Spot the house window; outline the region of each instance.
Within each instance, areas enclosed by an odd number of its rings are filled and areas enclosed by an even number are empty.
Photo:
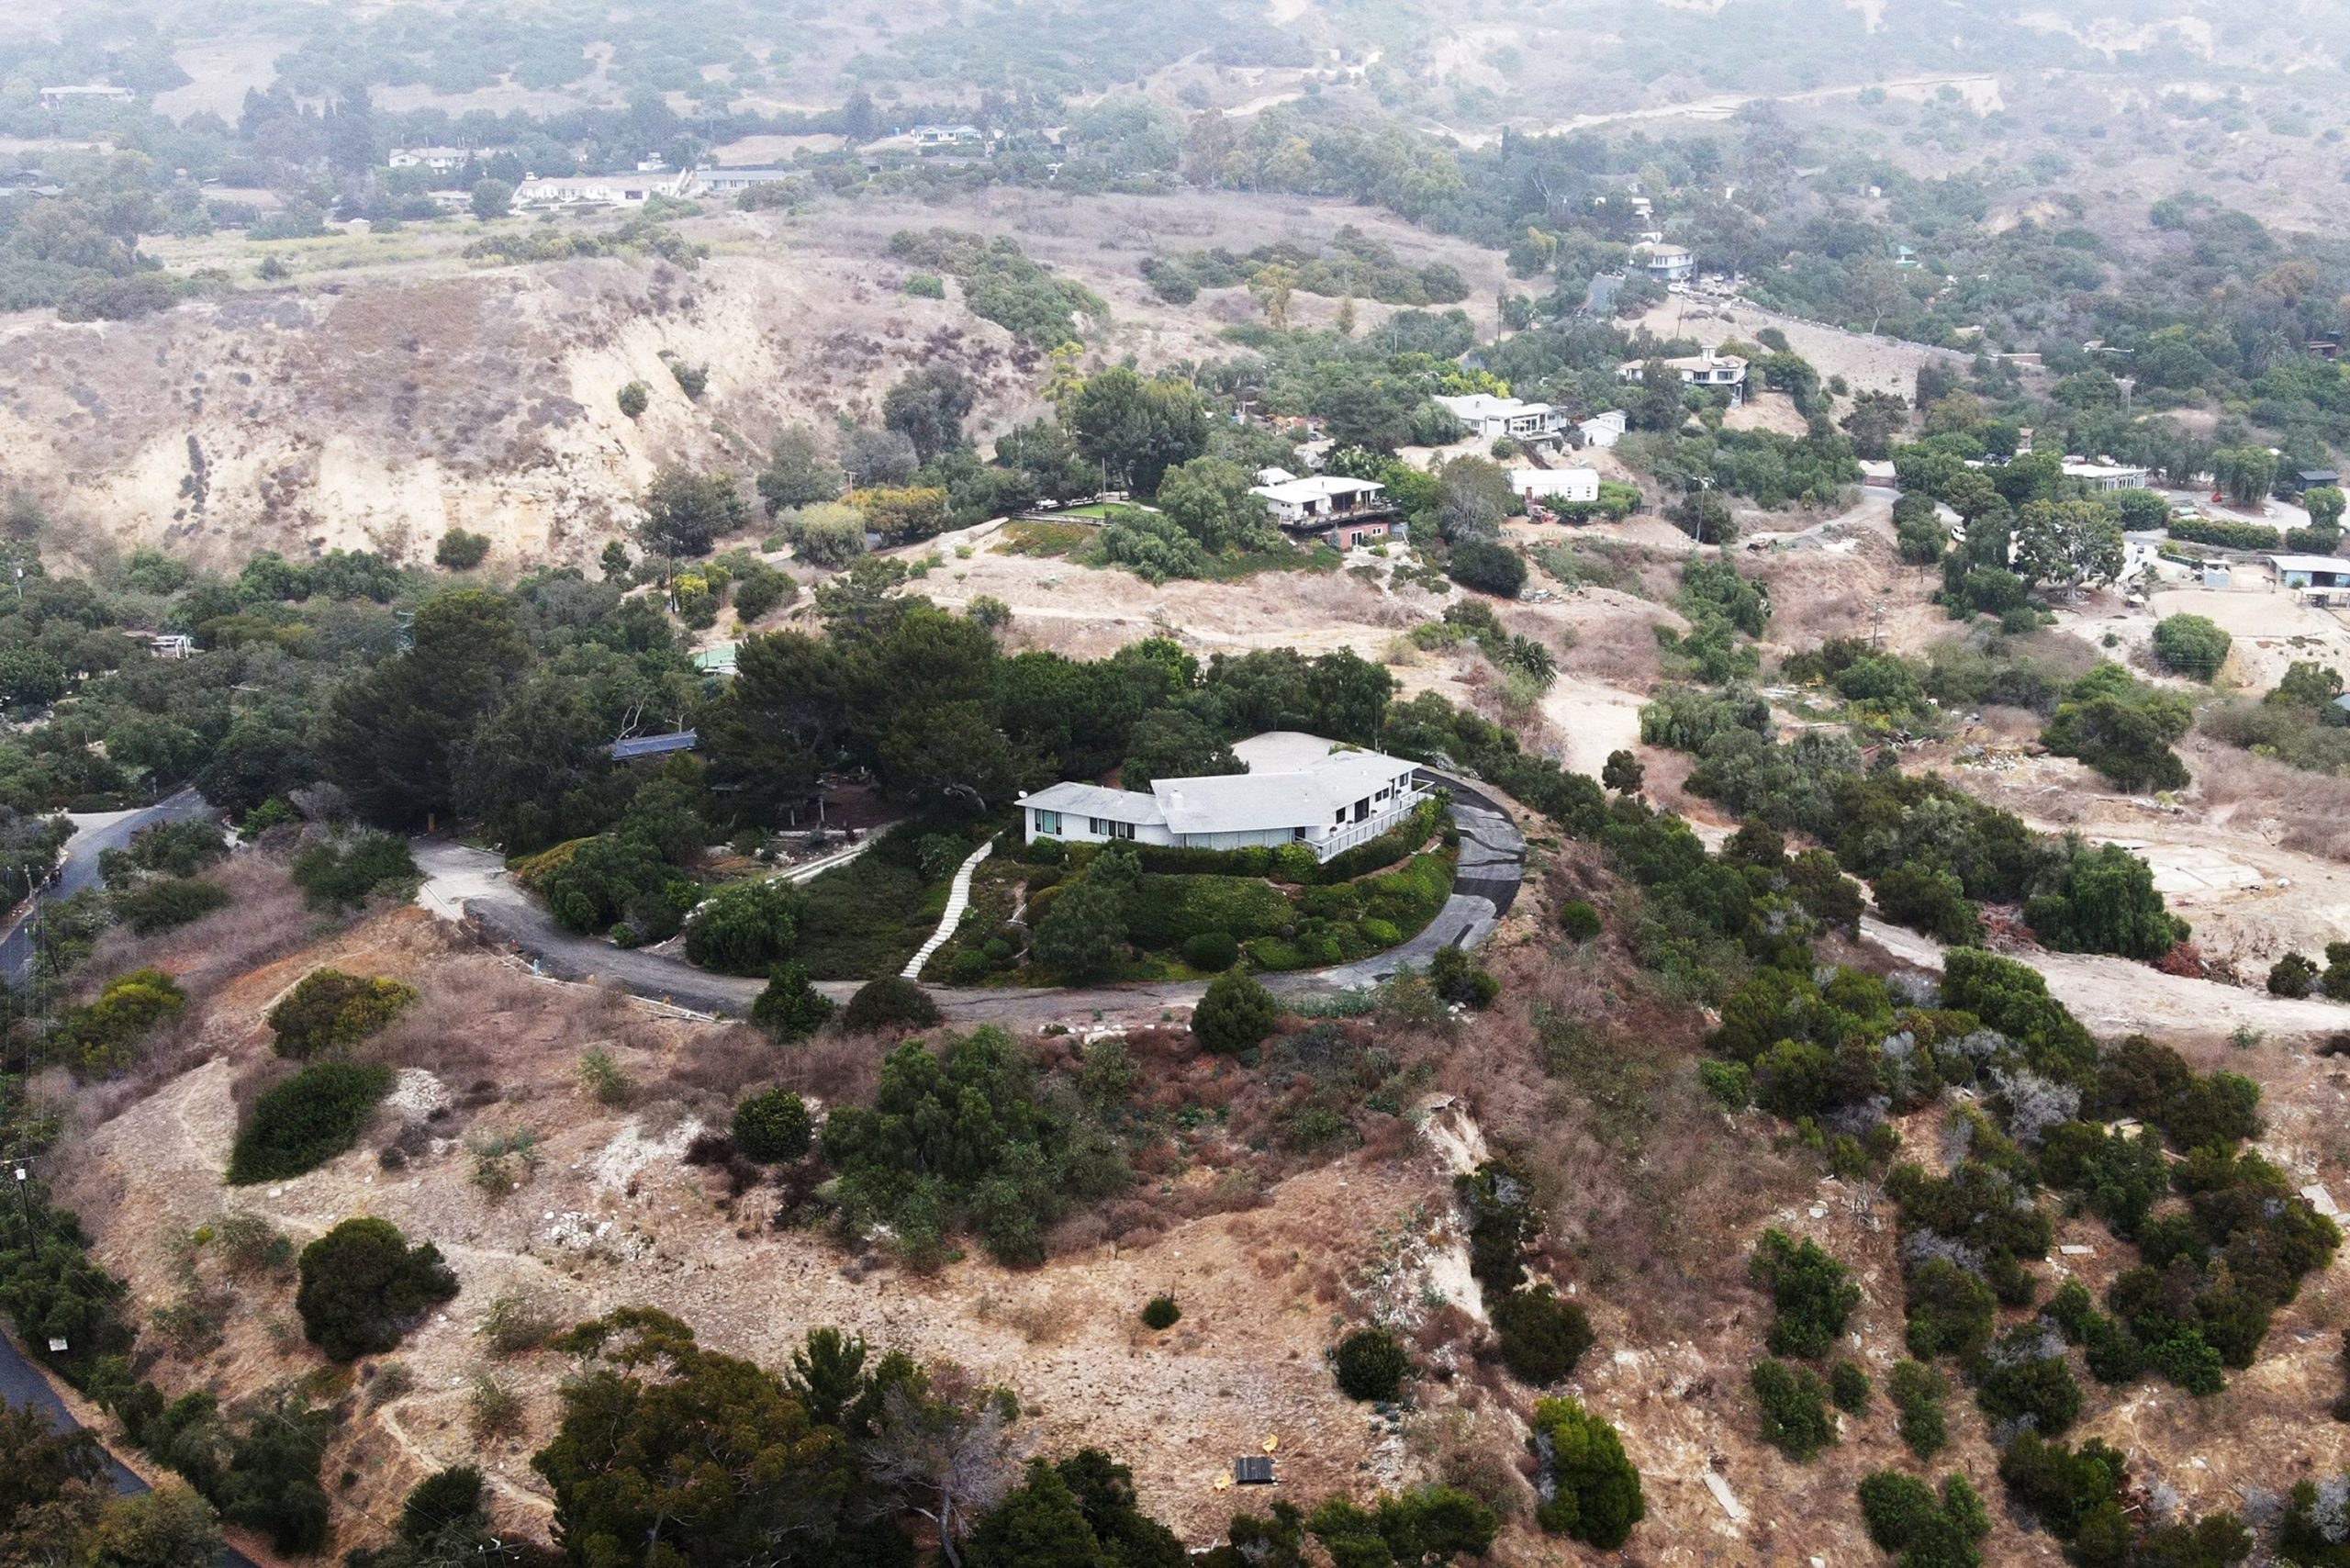
[[[1135,835],[1135,825],[1128,823],[1095,818],[1090,820],[1091,832],[1096,836],[1115,839],[1132,839]]]
[[[1061,815],[1058,812],[1039,810],[1033,812],[1035,823],[1034,833],[1040,835],[1058,836],[1062,831]]]

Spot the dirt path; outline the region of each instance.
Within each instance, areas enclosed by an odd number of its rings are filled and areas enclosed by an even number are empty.
[[[1818,102],[1858,94],[1874,85],[1897,95],[1953,86],[1971,98],[1987,90],[1994,103],[1998,96],[1998,75],[1992,73],[1942,73],[1898,78],[1880,83],[1857,83],[1790,94],[1726,94],[1674,104],[1579,115],[1548,127],[1527,129],[1519,134],[1538,137],[1561,136],[1603,126],[1685,118],[1713,121],[1727,119],[1746,105],[1760,102],[1796,104]],[[1498,140],[1500,132],[1470,132],[1439,126],[1440,132],[1464,147],[1484,147]]]
[[[2265,1036],[2311,1036],[2350,1030],[2350,1007],[2321,1000],[2282,998],[2214,981],[2171,976],[2146,965],[2116,957],[2031,951],[2010,954],[2043,975],[2050,992],[2095,1033],[2110,1036],[2136,1032],[2163,1036],[2208,1036],[2245,1028]],[[1863,919],[1863,936],[1906,962],[1939,971],[1942,964],[1942,947],[1929,937],[1870,916]]]

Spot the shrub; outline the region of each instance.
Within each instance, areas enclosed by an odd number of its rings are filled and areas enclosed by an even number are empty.
[[[1559,924],[1566,935],[1576,941],[1586,941],[1600,935],[1603,929],[1602,918],[1594,905],[1585,901],[1574,900],[1562,904],[1559,913]]]
[[[1947,1427],[1942,1406],[1950,1389],[1947,1380],[1930,1367],[1915,1361],[1897,1361],[1890,1374],[1889,1392],[1898,1414],[1897,1429],[1905,1444],[1920,1459],[1930,1458],[1947,1444]]]
[[[1141,1312],[1141,1319],[1145,1326],[1154,1331],[1163,1331],[1175,1324],[1181,1316],[1180,1308],[1172,1298],[1165,1295],[1152,1297]]]
[[[843,1014],[843,1025],[853,1034],[896,1028],[927,1028],[940,1022],[938,1008],[921,986],[897,976],[885,976],[866,983],[853,996]]]
[[[415,881],[420,877],[406,842],[391,834],[367,831],[340,843],[322,843],[307,849],[296,859],[291,877],[314,906],[355,908],[382,887]]]
[[[1751,1070],[1744,1063],[1707,1059],[1697,1063],[1700,1083],[1707,1092],[1726,1108],[1732,1111],[1743,1110],[1752,1103],[1753,1085]]]
[[[295,1303],[308,1338],[330,1359],[340,1361],[391,1350],[431,1306],[453,1298],[459,1289],[456,1279],[430,1242],[411,1249],[397,1227],[380,1218],[360,1217],[343,1221],[302,1250],[298,1263],[300,1281]]]
[[[1181,950],[1183,961],[1190,968],[1200,972],[1220,974],[1231,969],[1238,960],[1238,946],[1233,935],[1220,930],[1196,934],[1185,939]]]
[[[152,1030],[182,1014],[186,997],[173,978],[155,969],[142,969],[109,980],[95,1002],[64,1009],[53,1032],[41,1044],[41,1055],[67,1063],[79,1076],[98,1076],[121,1070],[136,1060],[138,1044]]]
[[[1646,1517],[1639,1472],[1630,1462],[1614,1428],[1572,1398],[1542,1399],[1536,1406],[1528,1443],[1540,1463],[1543,1497],[1536,1517],[1542,1529],[1611,1551],[1622,1546],[1634,1526]]]
[[[1279,1017],[1279,1006],[1270,991],[1253,979],[1237,972],[1225,972],[1211,983],[1192,1014],[1191,1032],[1207,1050],[1225,1054],[1237,1053],[1261,1042],[1273,1032]]]
[[[2076,1539],[2086,1516],[2119,1497],[2127,1482],[2126,1457],[2095,1439],[2084,1443],[2076,1454],[2062,1442],[2048,1440],[2029,1428],[2020,1433],[1998,1462],[1998,1473],[2013,1501],[2035,1516],[2049,1533],[2065,1541]]]
[[[1596,1342],[1585,1312],[1579,1305],[1560,1300],[1549,1285],[1508,1293],[1493,1307],[1491,1315],[1504,1364],[1518,1380],[1537,1387],[1556,1383],[1572,1374],[1583,1355]]]
[[[1528,572],[1523,558],[1514,550],[1488,540],[1462,538],[1452,546],[1447,566],[1448,575],[1463,586],[1501,598],[1516,599],[1524,588]]]
[[[2038,939],[2059,951],[2108,953],[2148,960],[2158,958],[2189,935],[2188,924],[2167,912],[2163,895],[2154,888],[2151,869],[2142,857],[2117,845],[2108,844],[2092,848],[2082,847],[2065,861],[2051,887],[2027,900],[2023,915]]]
[[[1828,1386],[1809,1370],[1766,1358],[1753,1368],[1749,1380],[1760,1406],[1760,1437],[1791,1460],[1806,1462],[1837,1441],[1833,1424],[1826,1410]]]
[[[1830,1397],[1837,1408],[1849,1415],[1858,1416],[1865,1413],[1872,1398],[1872,1385],[1863,1369],[1856,1361],[1841,1361],[1834,1364],[1830,1380]]]
[[[1897,1553],[1901,1568],[1976,1568],[1981,1560],[1976,1543],[1989,1532],[1989,1519],[1981,1501],[1963,1475],[1953,1474],[1944,1481],[1940,1500],[1923,1481],[1897,1472],[1877,1472],[1862,1480],[1857,1489],[1863,1517],[1872,1540],[1886,1552]]]
[[[796,944],[807,897],[797,887],[779,879],[737,881],[722,887],[697,909],[685,926],[685,954],[693,963],[725,974],[762,975],[789,956]]]
[[[2266,978],[2266,988],[2272,994],[2290,998],[2303,998],[2309,995],[2319,975],[2318,966],[2303,954],[2289,951],[2273,965]]]
[[[2002,1336],[1987,1350],[1977,1375],[1976,1399],[1986,1417],[1995,1422],[2027,1423],[2043,1436],[2054,1436],[2068,1428],[2079,1415],[2081,1397],[2058,1338],[2039,1326],[2027,1326]]]
[[[597,1045],[582,1054],[576,1070],[580,1087],[600,1103],[610,1106],[624,1105],[632,1091],[631,1081],[606,1048]]]
[[[834,1003],[815,990],[803,965],[785,962],[770,970],[768,983],[751,1005],[749,1020],[780,1042],[788,1043],[807,1038],[829,1022],[835,1011]]]
[[[278,1055],[299,1059],[308,1058],[329,1048],[351,1045],[381,1028],[418,998],[415,989],[389,978],[352,976],[332,969],[319,969],[306,976],[273,1007],[267,1016]]]
[[[1358,1401],[1392,1402],[1398,1396],[1403,1380],[1410,1369],[1409,1358],[1400,1339],[1384,1328],[1368,1327],[1356,1330],[1340,1340],[1330,1354],[1337,1385],[1348,1397]]]
[[[435,549],[435,564],[452,570],[469,570],[479,566],[486,557],[492,543],[487,535],[460,528],[452,528],[442,536]]]
[[[394,1075],[389,1066],[328,1060],[310,1063],[292,1077],[263,1092],[236,1137],[226,1177],[232,1186],[293,1178],[319,1166],[351,1147],[376,1104],[391,1088]]]
[[[215,883],[177,878],[157,878],[112,894],[109,900],[114,918],[137,935],[147,935],[177,928],[227,907],[233,900],[228,890]]]
[[[1823,1356],[1842,1334],[1851,1313],[1860,1303],[1862,1293],[1844,1266],[1810,1238],[1798,1244],[1775,1227],[1763,1231],[1750,1261],[1750,1281],[1758,1288],[1770,1291],[1774,1304],[1774,1316],[1767,1346],[1774,1354],[1813,1359]]]
[[[2232,642],[2229,633],[2205,616],[2180,613],[2160,620],[2154,633],[2154,650],[2160,664],[2174,673],[2206,681],[2214,678],[2226,659]]]
[[[771,1165],[797,1159],[807,1154],[811,1143],[811,1122],[800,1095],[777,1087],[744,1098],[735,1106],[729,1129],[736,1148],[748,1159]]]
[[[640,417],[649,406],[649,390],[642,381],[632,380],[620,388],[617,397],[618,409],[624,416],[632,420]]]
[[[1499,994],[1499,981],[1488,971],[1476,963],[1465,950],[1457,946],[1439,947],[1430,964],[1429,981],[1441,1000],[1482,1010],[1490,1006]]]

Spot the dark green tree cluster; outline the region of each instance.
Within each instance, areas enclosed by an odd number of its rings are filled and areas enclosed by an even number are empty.
[[[823,1157],[840,1174],[836,1203],[848,1224],[889,1223],[904,1257],[933,1263],[944,1256],[956,1231],[976,1231],[996,1259],[1019,1265],[1042,1261],[1045,1231],[1074,1204],[1115,1194],[1131,1180],[1124,1150],[1090,1105],[1051,1089],[1018,1045],[1001,1030],[983,1028],[948,1040],[937,1054],[918,1042],[906,1042],[884,1058],[872,1106],[839,1105],[827,1117],[822,1137]]]

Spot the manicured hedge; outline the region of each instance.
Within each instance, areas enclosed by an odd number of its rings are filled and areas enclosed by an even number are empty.
[[[2188,520],[2176,519],[2167,525],[2168,535],[2172,540],[2197,543],[2221,548],[2254,551],[2280,549],[2282,536],[2277,529],[2260,524],[2205,519]]]
[[[1192,935],[1221,931],[1240,941],[1280,933],[1295,920],[1293,907],[1279,890],[1259,879],[1233,877],[1145,875],[1129,913],[1129,936],[1137,946],[1151,949],[1177,946]]]
[[[1191,874],[1295,880],[1324,886],[1346,882],[1392,866],[1421,848],[1442,825],[1445,809],[1441,801],[1429,801],[1417,807],[1411,817],[1382,835],[1339,854],[1304,875],[1284,874],[1304,869],[1281,867],[1279,851],[1289,846],[1253,846],[1232,850],[1207,850],[1168,846],[1134,845],[1133,848],[1144,871],[1174,875]]]

